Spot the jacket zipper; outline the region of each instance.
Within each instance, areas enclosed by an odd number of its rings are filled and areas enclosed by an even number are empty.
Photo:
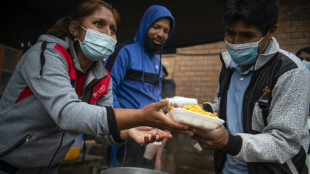
[[[16,143],[8,149],[1,153],[0,156],[1,158],[6,156],[14,151],[24,144],[29,142],[29,141],[32,136],[29,134],[26,135]]]

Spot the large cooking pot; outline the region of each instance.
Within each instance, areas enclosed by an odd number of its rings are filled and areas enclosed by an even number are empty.
[[[100,174],[169,174],[161,171],[160,171],[148,169],[143,168],[131,167],[114,167],[116,168],[111,168],[102,170]]]

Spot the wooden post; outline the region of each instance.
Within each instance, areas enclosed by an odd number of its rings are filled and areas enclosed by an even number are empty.
[[[2,44],[0,44],[0,82],[1,84],[2,72],[4,59],[6,46]]]
[[[17,53],[16,66],[19,61],[23,54],[23,50],[19,50]]]

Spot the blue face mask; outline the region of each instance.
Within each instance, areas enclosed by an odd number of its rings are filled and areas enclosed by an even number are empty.
[[[308,69],[310,72],[310,62],[308,61],[303,60],[303,63]]]
[[[82,26],[80,27],[87,31],[83,42],[82,43],[79,39],[81,49],[85,56],[89,59],[93,61],[98,61],[103,60],[103,61],[114,52],[115,46],[117,42],[114,38],[106,34],[90,29],[86,29]]]
[[[257,53],[259,43],[264,37],[259,40],[260,41],[255,42],[240,44],[232,44],[226,41],[226,39],[224,39],[226,44],[226,47],[232,59],[236,64],[241,65],[248,65],[253,64],[258,56],[258,51]]]

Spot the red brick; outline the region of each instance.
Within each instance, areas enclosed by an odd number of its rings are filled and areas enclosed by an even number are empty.
[[[191,69],[191,67],[189,66],[183,66],[179,68],[181,71],[190,71]]]
[[[208,74],[208,72],[202,71],[198,72],[195,72],[195,75],[198,76],[204,76]]]
[[[205,86],[205,83],[201,82],[197,82],[193,84],[195,87],[201,87]],[[196,88],[196,90],[197,90],[197,89]]]
[[[208,63],[208,65],[212,65],[212,66],[221,64],[220,60],[209,60]]]
[[[297,32],[295,33],[291,33],[291,37],[292,39],[303,38],[304,36],[302,32]]]
[[[279,26],[287,28],[285,27],[291,27],[292,26],[291,21],[284,21],[280,23],[278,23]]]
[[[197,50],[197,53],[200,54],[207,54],[209,52],[208,49],[203,49],[201,50]]]
[[[209,71],[214,69],[214,66],[203,66],[202,65],[201,70],[205,71]]]
[[[201,81],[201,77],[193,76],[192,78],[191,76],[191,81]]]
[[[215,48],[215,44],[205,44],[204,47],[206,49],[208,49]]]
[[[297,44],[310,44],[310,38],[304,38],[302,39],[297,39]]]
[[[199,60],[195,62],[197,64],[195,65],[203,66],[204,65],[208,65],[208,61],[206,60]]]
[[[193,55],[192,60],[204,60],[204,57],[202,56],[194,56]]]
[[[175,77],[181,77],[185,75],[184,72],[179,71],[175,71],[174,74]]]
[[[206,76],[201,77],[201,80],[204,81],[208,81],[212,80],[212,77]]]
[[[226,46],[224,42],[220,42],[216,43],[216,46],[215,47],[219,49],[226,49]]]
[[[278,40],[283,39],[289,39],[290,37],[289,33],[276,33],[276,36],[275,36]]]
[[[296,28],[294,27],[284,27],[284,32],[295,32],[296,30]]]
[[[310,24],[310,20],[305,20],[304,23],[305,25],[309,25]]]
[[[210,48],[209,53],[217,53],[218,54],[222,52],[220,49],[211,49]]]
[[[282,44],[285,45],[291,45],[296,44],[296,40],[295,39],[292,39],[288,40],[279,40],[279,44],[282,45]]]
[[[184,72],[185,76],[192,76],[196,74],[193,72]]]
[[[188,81],[183,83],[184,85],[182,86],[190,86],[188,87],[192,86],[192,83],[194,82]]]
[[[207,72],[206,75],[209,76],[218,76],[218,73],[216,72]]]
[[[276,31],[276,35],[284,32],[284,27],[279,26]]]
[[[304,21],[293,21],[292,24],[294,26],[304,25]]]
[[[310,38],[310,32],[304,32],[304,34],[306,38]]]
[[[186,62],[184,61],[176,61],[175,64],[177,66],[184,66]]]
[[[298,31],[310,31],[310,25],[306,25],[308,26],[298,26]]]

